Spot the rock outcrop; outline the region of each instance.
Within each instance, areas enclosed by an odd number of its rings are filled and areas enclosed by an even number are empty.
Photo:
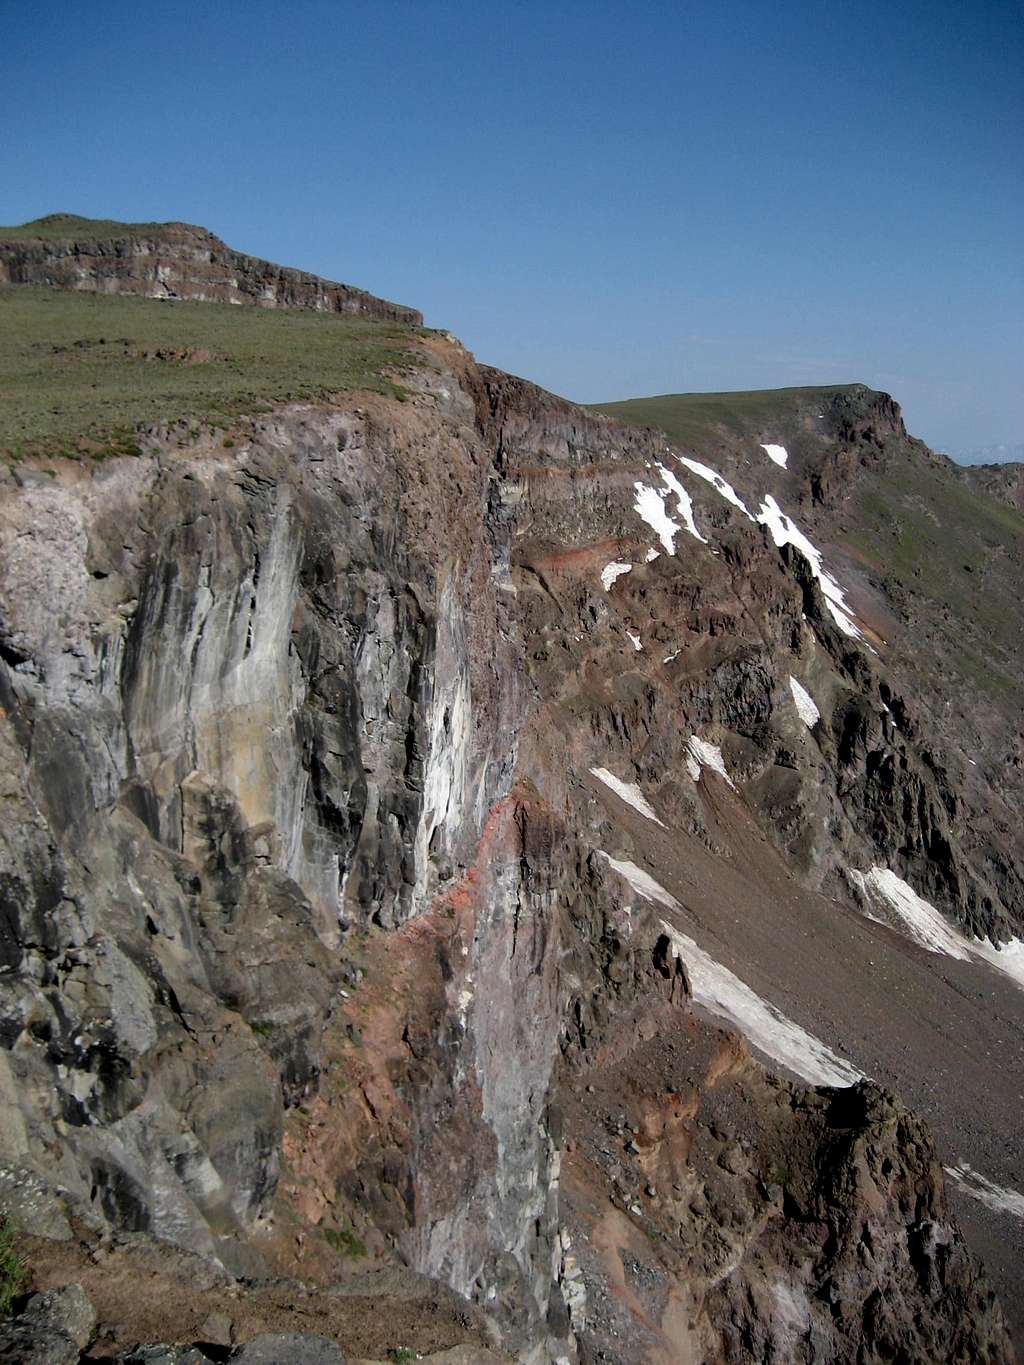
[[[326,280],[235,251],[208,230],[184,223],[146,224],[108,223],[57,213],[21,227],[8,236],[0,227],[0,283],[44,285],[111,294],[135,294],[150,298],[183,299],[272,308],[288,308],[355,315],[386,321],[422,325],[422,315],[416,310],[383,300],[355,287]]]
[[[970,1055],[942,1045],[948,1086],[929,1094],[939,1014],[965,1049],[1011,1038],[1017,989],[986,964],[952,958],[940,983],[925,952],[858,913],[850,870],[891,863],[970,929],[1019,930],[1015,862],[985,866],[971,846],[950,774],[918,743],[914,708],[886,681],[885,661],[840,628],[808,560],[684,468],[655,436],[582,411],[431,337],[403,402],[372,396],[333,406],[293,402],[179,448],[158,426],[140,434],[141,458],[19,467],[0,488],[0,742],[3,752],[0,1198],[24,1234],[35,1288],[82,1282],[109,1358],[156,1341],[200,1349],[226,1313],[232,1359],[257,1360],[291,1300],[352,1358],[404,1348],[430,1317],[403,1274],[435,1284],[432,1348],[539,1361],[1012,1360],[1001,1313],[947,1206],[936,1144],[902,1102],[858,1073],[899,1080],[938,1128],[944,1159],[996,1160],[1005,1096],[987,1094]],[[730,1034],[705,983],[713,944],[772,1003],[765,1016],[813,1044],[825,1073],[752,1028],[758,1061]],[[343,1327],[330,1295],[358,1293],[374,1326]],[[196,1299],[172,1329],[160,1305],[185,1282]],[[797,711],[789,679],[798,676],[815,699],[816,722]],[[161,1289],[129,1303],[119,1287],[136,1275]],[[979,981],[998,1006],[993,1025],[976,1003]],[[638,514],[656,498],[674,533]],[[352,1273],[368,1261],[385,1278],[370,1286]],[[958,1152],[959,1103],[974,1113]],[[462,1326],[440,1284],[466,1304]]]

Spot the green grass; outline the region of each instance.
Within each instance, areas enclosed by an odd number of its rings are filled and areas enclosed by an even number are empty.
[[[885,570],[888,582],[912,594],[918,611],[949,644],[948,666],[960,674],[962,680],[996,700],[1021,688],[1017,663],[1021,625],[1019,592],[1020,566],[1024,560],[1024,517],[1006,504],[969,488],[954,472],[936,468],[922,469],[911,459],[892,472],[878,471],[856,488],[843,517],[847,527],[835,535],[836,543],[850,548],[861,561]]]
[[[31,455],[105,458],[109,455],[137,453],[134,431],[140,424],[188,421],[230,427],[234,419],[288,400],[317,400],[357,389],[404,397],[398,375],[412,363],[417,328],[341,315],[95,294],[42,287],[0,286],[0,459],[14,461]]]
[[[91,219],[72,214],[56,213],[16,226],[0,226],[0,240],[33,240],[37,239],[54,240],[72,237],[106,238],[141,233],[161,233],[170,225],[161,223],[126,223],[113,220]]]
[[[399,1347],[388,1350],[387,1359],[390,1362],[395,1362],[395,1365],[405,1365],[406,1362],[411,1362],[417,1360],[417,1353],[410,1348],[404,1347]]]
[[[673,442],[684,446],[700,448],[718,427],[734,432],[744,432],[777,422],[783,416],[792,416],[797,409],[813,407],[815,411],[822,400],[858,387],[854,385],[788,388],[771,390],[670,394],[588,405],[594,410],[602,412],[635,426],[656,428],[665,432]]]
[[[16,1233],[13,1225],[7,1217],[0,1215],[0,1320],[6,1319],[10,1313],[13,1301],[18,1297],[27,1275],[27,1269],[16,1248]]]

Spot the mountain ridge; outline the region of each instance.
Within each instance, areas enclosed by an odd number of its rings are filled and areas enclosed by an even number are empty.
[[[235,251],[207,229],[179,222],[133,224],[83,218],[69,214],[52,214],[14,228],[0,227],[0,283],[41,284],[109,293],[136,293],[151,298],[200,300],[270,308],[290,308],[361,316],[422,326],[420,311],[384,300],[365,291]]]
[[[1022,934],[1017,826],[1000,824],[1021,778],[983,733],[973,776],[962,736],[919,688],[903,636],[935,629],[907,529],[969,509],[1007,557],[1013,514],[953,484],[944,464],[906,434],[893,400],[853,386],[789,427],[713,423],[697,449],[582,408],[476,361],[449,337],[409,332],[398,390],[242,394],[227,420],[138,424],[135,453],[25,454],[0,479],[0,741],[5,757],[0,1085],[12,1104],[0,1134],[0,1193],[26,1235],[36,1290],[82,1280],[98,1314],[89,1350],[127,1361],[136,1342],[200,1343],[215,1312],[222,1355],[287,1324],[287,1302],[359,1358],[462,1346],[464,1359],[606,1362],[1015,1358],[977,1255],[982,1255],[1015,1324],[1022,1233],[1013,1209],[1024,993],[1005,958],[978,941]],[[897,537],[858,509],[896,470],[914,474]],[[177,1314],[122,1290],[125,1278],[157,1283]],[[164,306],[139,300],[139,329]]]

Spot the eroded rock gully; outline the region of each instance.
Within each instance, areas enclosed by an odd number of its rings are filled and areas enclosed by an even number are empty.
[[[802,562],[733,510],[693,490],[714,547],[680,533],[675,555],[648,556],[652,533],[633,511],[634,487],[665,454],[660,439],[593,417],[438,342],[405,404],[371,397],[333,408],[295,405],[242,425],[231,449],[210,433],[185,453],[151,430],[143,458],[21,474],[2,488],[2,958],[0,1191],[24,1234],[35,1287],[81,1281],[98,1312],[90,1355],[125,1358],[138,1341],[206,1342],[212,1313],[232,1348],[289,1322],[375,1360],[405,1344],[471,1361],[1011,1360],[1001,1313],[948,1210],[933,1140],[898,1100],[865,1081],[852,1090],[813,1090],[776,1078],[694,1007],[687,964],[661,923],[668,913],[759,915],[747,893],[840,923],[858,952],[885,951],[886,937],[849,908],[848,865],[893,860],[972,924],[1014,925],[1002,883],[972,861],[958,833],[958,801],[871,656],[838,632]],[[591,777],[598,765],[657,798],[658,826]],[[790,672],[812,684],[823,717],[812,741],[787,699]],[[693,762],[692,735],[721,746],[733,786]],[[601,587],[600,568],[616,558],[633,566],[613,593]],[[647,867],[655,892],[637,891],[616,867]],[[800,1013],[793,980],[777,1003]],[[133,1275],[153,1293],[125,1294]]]

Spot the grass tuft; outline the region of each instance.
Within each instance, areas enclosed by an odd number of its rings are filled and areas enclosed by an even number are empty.
[[[5,1215],[0,1217],[0,1320],[5,1319],[10,1315],[12,1304],[20,1293],[27,1275],[27,1268],[16,1247],[16,1231],[10,1219]]]

